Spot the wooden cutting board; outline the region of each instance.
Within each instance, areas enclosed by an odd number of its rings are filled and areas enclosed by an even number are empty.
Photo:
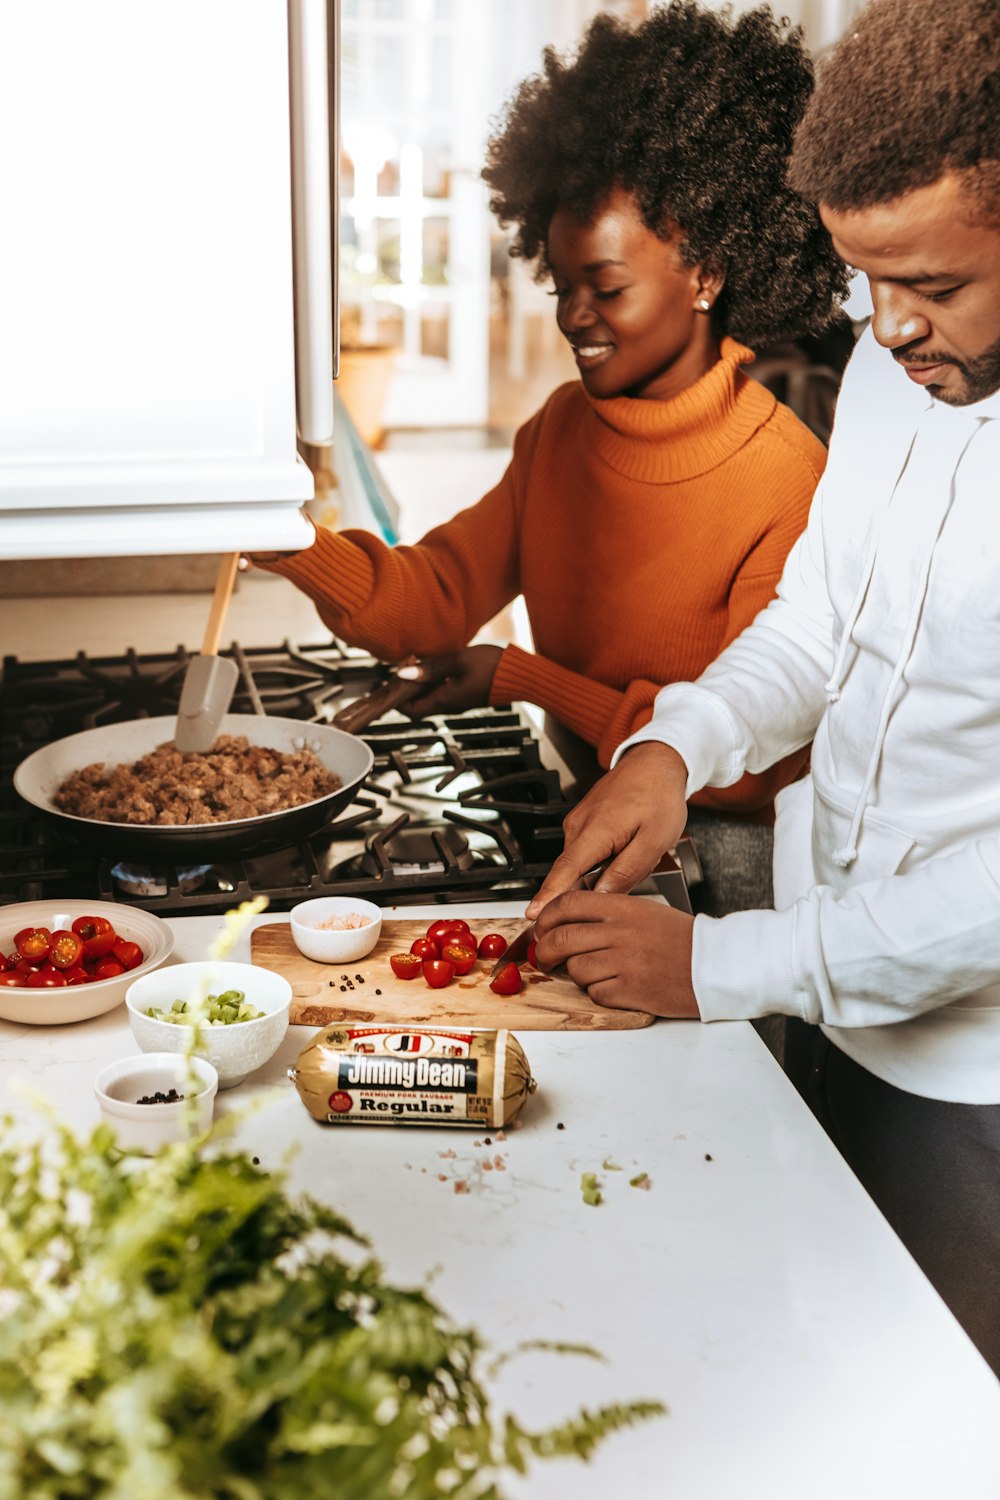
[[[641,1012],[605,1008],[595,1004],[566,974],[546,974],[523,964],[524,989],[512,997],[496,996],[489,988],[490,960],[479,961],[473,970],[441,989],[431,989],[421,977],[404,981],[393,975],[388,956],[408,950],[413,939],[426,935],[427,921],[385,919],[376,948],[364,959],[332,965],[313,962],[298,951],[287,923],[262,924],[251,932],[252,961],[286,976],[293,988],[290,1016],[292,1024],[317,1027],[342,1023],[398,1023],[410,1026],[457,1026],[527,1030],[577,1030],[632,1029],[650,1025],[654,1016]],[[480,936],[494,930],[511,939],[524,924],[520,918],[494,918],[477,921],[474,931]],[[354,987],[342,990],[345,973]]]

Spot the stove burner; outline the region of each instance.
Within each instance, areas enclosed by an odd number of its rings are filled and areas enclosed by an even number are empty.
[[[125,894],[136,898],[155,896],[165,896],[170,888],[170,881],[166,871],[157,871],[121,862],[111,867],[111,877]],[[206,884],[206,877],[213,867],[209,865],[200,865],[185,869],[178,869],[175,873],[175,882],[177,890],[186,895],[200,890]]]

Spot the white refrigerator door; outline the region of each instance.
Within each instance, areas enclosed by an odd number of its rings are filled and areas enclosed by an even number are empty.
[[[14,558],[270,549],[308,545],[312,534],[298,507],[313,494],[312,476],[296,451],[288,15],[284,0],[9,0],[0,9],[0,192],[5,226],[0,241],[0,556]]]

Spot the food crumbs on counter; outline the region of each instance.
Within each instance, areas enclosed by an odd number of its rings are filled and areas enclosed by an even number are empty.
[[[456,1158],[457,1154],[455,1150],[451,1148],[438,1153],[439,1158],[443,1160],[451,1160]]]
[[[473,1141],[473,1148],[481,1148],[484,1142],[477,1140]]]
[[[494,1168],[499,1171],[505,1171],[506,1167],[504,1159],[498,1154],[494,1156],[493,1161]]]
[[[641,1172],[629,1180],[630,1186],[648,1191],[652,1185],[648,1173]]]
[[[448,1180],[447,1175],[442,1173],[437,1174],[439,1182],[445,1182]]]
[[[502,1128],[497,1132],[496,1137],[497,1141],[505,1141],[507,1137],[505,1132]]]
[[[467,1181],[463,1179],[455,1180],[454,1187],[454,1192],[459,1195],[468,1194],[470,1191]]]
[[[581,1175],[580,1182],[583,1202],[591,1206],[598,1206],[603,1200],[596,1174],[592,1172],[586,1172]]]
[[[624,1169],[621,1166],[615,1163],[607,1156],[602,1163],[602,1168],[607,1171],[620,1171]]]
[[[482,1170],[486,1171],[490,1171],[494,1170],[493,1162],[488,1158],[486,1158],[480,1163]]]
[[[705,1153],[704,1159],[709,1162],[713,1160],[713,1156],[709,1153]]]

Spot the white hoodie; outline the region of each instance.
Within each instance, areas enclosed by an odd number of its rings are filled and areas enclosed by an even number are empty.
[[[805,532],[789,556],[776,599],[694,684],[675,684],[660,691],[651,723],[618,749],[654,738],[674,746],[689,767],[688,796],[705,785],[726,786],[814,739],[811,776],[779,794],[775,832],[775,908],[694,922],[693,980],[703,1020],[741,1019],[786,1012],[820,1024],[836,1045],[879,1078],[916,1094],[966,1103],[1000,1103],[1000,393],[969,407],[948,407],[911,382],[866,331],[844,377],[827,467]]]

